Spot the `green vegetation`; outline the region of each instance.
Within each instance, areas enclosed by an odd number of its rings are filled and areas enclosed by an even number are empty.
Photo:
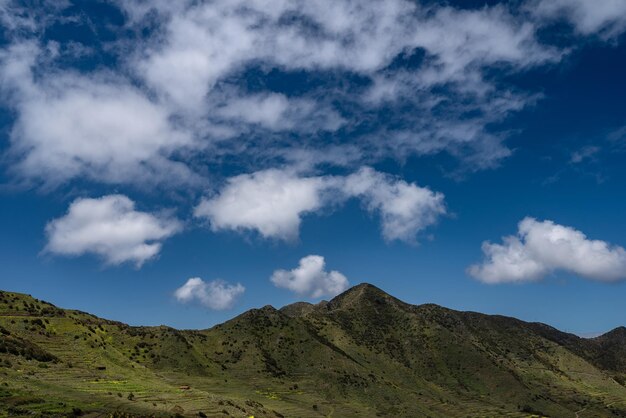
[[[223,324],[201,331],[181,331],[166,327],[132,327],[76,311],[64,310],[22,294],[0,292],[0,416],[77,416],[93,414],[120,417],[134,416],[257,417],[538,417],[626,417],[626,329],[620,328],[595,339],[582,339],[541,324],[526,323],[512,318],[449,310],[435,305],[410,306],[365,283],[353,288],[329,302],[314,305],[299,303],[277,310],[270,306],[247,312]]]

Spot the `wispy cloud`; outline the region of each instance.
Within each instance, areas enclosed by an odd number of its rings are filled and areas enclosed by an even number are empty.
[[[3,50],[0,68],[1,87],[17,117],[13,125],[10,163],[19,177],[55,185],[85,177],[97,182],[139,184],[174,181],[205,187],[199,178],[218,170],[225,156],[237,156],[240,170],[250,172],[286,163],[286,156],[299,155],[300,162],[344,164],[353,168],[382,159],[447,152],[456,157],[467,171],[492,167],[511,153],[504,142],[507,134],[494,129],[494,125],[537,101],[535,92],[518,92],[487,70],[497,67],[503,76],[558,62],[567,50],[539,42],[535,34],[549,14],[546,10],[539,18],[505,5],[463,10],[447,6],[426,6],[403,0],[381,2],[356,0],[309,2],[299,0],[233,1],[220,0],[211,2],[158,2],[127,1],[118,3],[126,16],[117,39],[100,48],[116,58],[117,65],[83,71],[63,52],[73,48],[63,43],[41,41],[45,27],[61,19],[52,7],[48,13],[24,13],[14,7],[3,8],[3,18],[14,22],[10,45]],[[306,74],[297,92],[270,83],[266,76],[271,70],[285,75]],[[319,149],[356,149],[349,158],[319,160]],[[253,70],[258,81],[252,89],[245,74]],[[327,135],[340,129],[341,135]],[[31,16],[24,22],[19,16]]]
[[[626,30],[626,3],[620,0],[595,0],[592,2],[584,0],[538,0],[529,2],[529,10],[532,10],[535,15],[545,19],[556,20],[566,20],[573,24],[576,31],[583,35],[597,35],[605,39],[610,39],[618,36]]]
[[[586,161],[586,160],[590,160],[594,158],[600,152],[601,148],[597,146],[585,146],[573,152],[572,152],[570,160],[571,164],[579,164]]]

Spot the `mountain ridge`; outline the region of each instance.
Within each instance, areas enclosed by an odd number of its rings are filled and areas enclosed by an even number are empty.
[[[112,410],[134,415],[278,416],[429,416],[433,417],[478,416],[572,416],[583,408],[592,416],[626,416],[626,353],[622,326],[589,340],[544,324],[526,322],[510,317],[452,310],[434,304],[410,305],[365,282],[321,303],[296,302],[277,309],[269,305],[245,312],[225,322],[204,330],[178,330],[165,326],[131,326],[74,310],[65,310],[23,294],[0,292],[0,406],[0,414],[71,414],[74,409],[97,415]]]
[[[372,288],[406,305],[417,307],[434,307],[463,313],[484,315],[492,317],[500,317],[517,320],[529,324],[534,324],[550,328],[559,332],[583,339],[592,340],[598,339],[613,333],[618,333],[626,338],[626,325],[620,325],[601,334],[591,337],[585,337],[574,333],[563,331],[549,324],[538,321],[525,321],[515,317],[501,314],[486,314],[478,311],[468,310],[459,310],[448,308],[438,304],[426,302],[426,303],[415,305],[404,302],[388,294],[381,289],[374,285],[366,282],[363,282],[351,287],[333,298],[333,300],[347,292],[351,292],[362,287]],[[123,321],[99,317],[91,313],[77,309],[58,308],[51,303],[44,300],[35,298],[32,294],[2,290],[0,288],[0,293],[18,295],[30,298],[57,308],[82,314],[107,321],[113,323],[117,323],[127,325]],[[294,306],[304,305],[314,307],[323,306],[331,302],[326,300],[321,300],[316,304],[305,301],[297,301],[277,308],[270,304],[257,308],[252,308],[236,316],[242,315],[250,311],[268,309],[279,311],[284,311]],[[222,324],[216,324],[208,328],[191,329],[183,328],[177,328],[163,323],[158,325],[128,325],[130,327],[165,327],[180,331],[198,331],[207,330]]]

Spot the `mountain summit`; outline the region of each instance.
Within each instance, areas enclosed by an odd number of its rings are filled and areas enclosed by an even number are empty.
[[[349,289],[332,299],[328,304],[329,309],[347,309],[359,307],[361,308],[367,305],[402,304],[402,302],[386,293],[377,287],[367,283],[362,283]]]
[[[61,309],[26,295],[0,292],[0,415],[69,415],[114,413],[118,416],[169,416],[350,417],[379,416],[399,417],[570,416],[609,417],[626,416],[626,329],[621,327],[595,339],[583,339],[539,323],[527,323],[513,318],[455,311],[435,305],[410,305],[369,284],[359,284],[327,302],[314,303],[300,302],[277,309],[270,306],[251,310],[208,330],[181,331],[166,327],[132,327],[81,312]]]

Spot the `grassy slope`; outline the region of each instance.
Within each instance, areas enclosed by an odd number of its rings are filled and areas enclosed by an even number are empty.
[[[626,371],[626,331],[620,328],[594,340],[585,340],[540,324],[530,324],[510,318],[453,311],[434,305],[410,306],[369,285],[358,285],[329,302],[316,305],[300,303],[277,310],[269,306],[248,312],[206,331],[179,331],[165,327],[131,327],[75,311],[62,310],[22,294],[0,292],[0,414],[70,414],[77,409],[94,415],[118,412],[146,415],[264,416],[308,417],[397,416],[465,417],[546,415],[557,417],[574,416],[578,410],[580,417],[626,416],[626,389],[621,383]]]

